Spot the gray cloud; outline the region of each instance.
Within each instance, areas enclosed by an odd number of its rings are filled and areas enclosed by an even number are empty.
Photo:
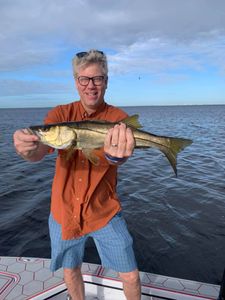
[[[167,68],[172,69],[181,69],[182,65],[188,68],[199,69],[204,68],[204,59],[217,66],[222,63],[220,68],[224,70],[224,64],[225,10],[225,0],[219,0],[214,1],[208,0],[123,0],[119,1],[109,0],[76,0],[50,0],[46,1],[40,0],[10,0],[6,1],[0,0],[0,26],[1,30],[0,37],[0,71],[16,70],[32,66],[50,63],[54,63],[59,55],[68,48],[92,48],[111,49],[116,52],[110,56],[110,63],[112,67],[112,72],[122,72],[139,69],[146,70],[146,66],[153,71],[163,71]]]
[[[42,37],[50,34],[54,36],[69,37],[72,41],[80,43],[86,41],[88,44],[87,37],[88,32],[93,34],[88,39],[111,43],[111,39],[121,44],[128,43],[132,40],[132,35],[135,40],[141,34],[149,38],[153,35],[160,35],[172,38],[180,38],[178,39],[190,38],[216,30],[224,33],[225,25],[225,4],[223,0],[212,1],[210,0],[172,0],[168,1],[162,0],[123,0],[119,1],[109,0],[88,0],[84,1],[62,0],[50,0],[46,1],[38,0],[10,0],[6,1],[2,0],[0,3],[1,6],[0,17],[2,27],[5,35],[24,34],[28,37]],[[107,35],[109,40],[105,41]]]
[[[50,90],[53,93],[70,93],[74,92],[74,89],[72,85],[68,82],[68,84],[61,83],[55,82],[44,82],[32,80],[27,81],[27,80],[4,79],[3,79],[1,80],[0,81],[0,97],[7,96],[17,96],[30,95],[34,94],[37,95],[44,94],[48,94]]]
[[[175,71],[181,74],[188,71],[200,72],[204,71],[209,67],[214,67],[221,75],[224,74],[225,64],[225,53],[223,45],[223,39],[217,36],[212,39],[199,39],[191,41],[188,43],[175,42],[169,39],[155,38],[134,43],[130,46],[126,47],[122,47],[118,53],[114,55],[109,55],[110,69],[112,74],[117,74],[130,72],[137,73],[137,72],[144,73],[154,74],[158,77],[160,73]]]

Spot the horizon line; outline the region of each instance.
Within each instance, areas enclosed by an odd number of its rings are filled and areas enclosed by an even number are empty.
[[[225,105],[225,103],[217,103],[215,104],[161,104],[155,105],[157,104],[147,105],[115,105],[113,106],[120,107],[160,107],[177,106],[220,106]],[[55,106],[31,106],[13,107],[1,107],[0,105],[0,109],[42,109],[53,108],[58,105],[53,105]]]

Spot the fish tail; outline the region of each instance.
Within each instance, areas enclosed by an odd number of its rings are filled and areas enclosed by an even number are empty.
[[[192,143],[192,140],[179,138],[170,138],[170,141],[168,146],[166,146],[160,147],[160,149],[165,155],[169,161],[174,171],[176,176],[177,176],[177,166],[176,168],[177,162],[177,154]]]
[[[192,140],[180,138],[171,138],[161,137],[162,139],[161,141],[156,139],[157,140],[141,139],[142,140],[136,139],[136,147],[139,148],[148,147],[152,147],[157,149],[161,151],[166,156],[172,167],[174,171],[176,176],[177,176],[177,166],[176,168],[177,162],[177,154],[181,151],[186,147],[192,143]]]

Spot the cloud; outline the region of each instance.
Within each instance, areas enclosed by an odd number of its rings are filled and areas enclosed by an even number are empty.
[[[168,39],[158,38],[154,38],[147,40],[137,42],[127,47],[123,46],[117,53],[109,56],[111,74],[140,73],[146,73],[158,76],[161,73],[179,72],[181,74],[189,71],[196,72],[205,72],[209,67],[217,69],[220,74],[224,74],[225,66],[224,38],[216,35],[207,39],[202,37],[192,41],[185,43]]]
[[[0,60],[0,97],[9,99],[17,97],[26,98],[28,104],[30,99],[39,99],[39,95],[45,95],[46,99],[61,97],[64,94],[72,98],[74,94],[74,86],[70,61],[76,51],[93,48],[103,49],[108,55],[110,75],[143,74],[148,74],[152,79],[162,83],[170,83],[184,81],[189,79],[190,74],[205,72],[210,68],[223,77],[225,73],[225,53],[224,49],[225,37],[225,0],[214,1],[210,0],[123,0],[118,1],[112,0],[45,0],[0,0]]]
[[[5,71],[52,62],[69,47],[80,48],[96,48],[112,49],[117,52],[126,47],[135,47],[139,42],[148,44],[157,39],[156,46],[160,46],[162,42],[186,45],[190,46],[194,41],[199,39],[206,40],[221,36],[224,37],[225,31],[225,4],[224,0],[213,1],[209,0],[172,0],[168,1],[160,0],[124,0],[118,1],[110,0],[106,1],[102,0],[93,1],[53,0],[44,1],[40,0],[10,0],[6,1],[0,0],[0,25],[3,30],[0,35],[0,70]]]
[[[72,93],[74,89],[69,83],[67,84],[56,82],[46,82],[38,80],[23,80],[7,79],[3,79],[1,80],[0,81],[0,95],[1,97],[6,96],[21,96],[35,94],[35,95],[46,94],[50,92],[63,94],[64,93]]]

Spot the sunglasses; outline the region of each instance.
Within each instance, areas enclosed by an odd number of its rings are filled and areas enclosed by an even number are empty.
[[[80,52],[75,55],[79,58],[81,58],[89,54],[89,52]],[[104,52],[103,51],[95,50],[95,52],[100,53],[98,54],[104,55]]]

